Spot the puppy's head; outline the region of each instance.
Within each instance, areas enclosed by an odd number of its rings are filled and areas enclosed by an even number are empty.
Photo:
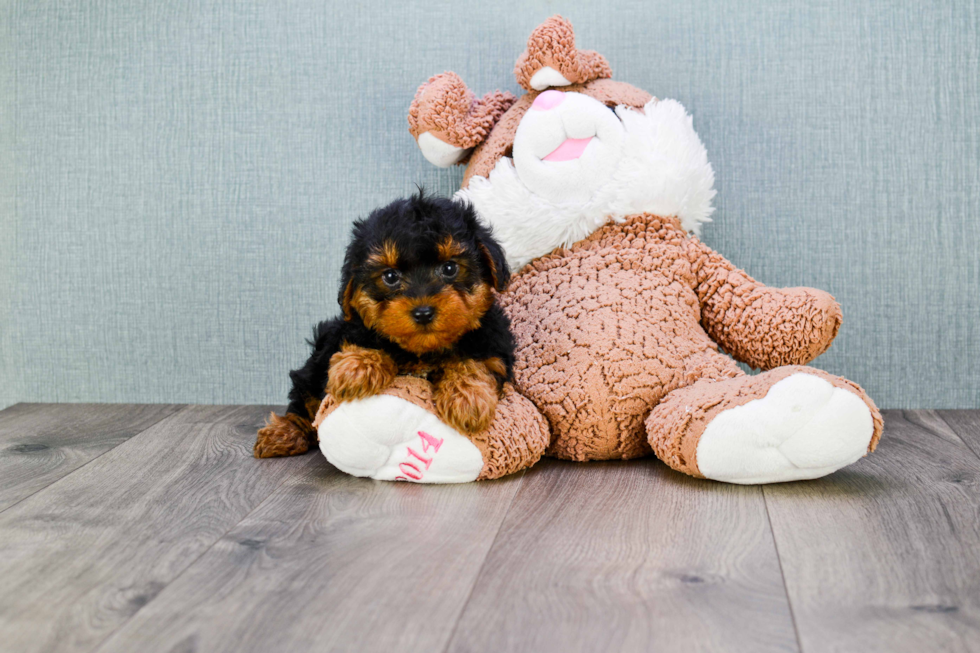
[[[351,320],[356,312],[365,325],[415,355],[451,348],[464,333],[479,327],[482,317],[493,303],[493,289],[502,290],[508,282],[509,272],[502,250],[468,204],[441,198],[428,198],[421,193],[410,198],[399,200],[374,212],[366,219],[355,222],[352,242],[347,251],[342,272],[340,302],[346,319]]]

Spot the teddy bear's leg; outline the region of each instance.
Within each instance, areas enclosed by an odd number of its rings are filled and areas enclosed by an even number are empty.
[[[426,381],[413,377],[398,377],[384,393],[364,399],[339,403],[328,395],[321,406],[314,424],[318,431],[320,449],[330,462],[345,473],[380,480],[400,480],[423,483],[454,483],[497,478],[530,466],[540,458],[549,442],[548,424],[532,403],[506,384],[489,429],[475,435],[465,436],[442,422],[435,416],[431,385]]]
[[[653,411],[646,421],[647,435],[656,455],[674,469],[693,476],[740,484],[756,484],[820,478],[854,462],[875,448],[882,430],[882,419],[875,405],[858,385],[814,368],[787,365],[756,376],[741,376],[719,380],[704,379],[670,393]]]

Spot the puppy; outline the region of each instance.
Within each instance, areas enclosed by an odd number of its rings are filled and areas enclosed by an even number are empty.
[[[510,275],[502,250],[470,205],[420,194],[396,201],[355,224],[342,269],[339,301],[343,315],[320,323],[314,330],[313,352],[304,366],[289,373],[293,384],[285,416],[272,414],[267,425],[259,431],[253,454],[259,458],[300,454],[316,446],[316,435],[311,422],[326,391],[341,402],[372,396],[385,390],[399,373],[424,376],[433,383],[434,402],[439,418],[462,433],[472,434],[486,429],[492,420],[502,384],[512,377],[515,344],[509,321],[495,301],[494,290],[504,290]]]

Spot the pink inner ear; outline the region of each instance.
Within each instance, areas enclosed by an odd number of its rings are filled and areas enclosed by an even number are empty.
[[[591,141],[593,137],[579,139],[568,138],[557,148],[541,160],[552,162],[566,161],[579,158]]]

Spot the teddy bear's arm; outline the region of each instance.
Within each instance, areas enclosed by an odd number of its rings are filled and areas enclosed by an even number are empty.
[[[736,359],[754,367],[766,370],[785,365],[805,365],[827,350],[836,335],[842,320],[841,308],[829,293],[811,288],[770,288],[756,281],[693,236],[688,243],[688,254],[695,272],[696,287],[701,309],[701,324],[711,338]]]

